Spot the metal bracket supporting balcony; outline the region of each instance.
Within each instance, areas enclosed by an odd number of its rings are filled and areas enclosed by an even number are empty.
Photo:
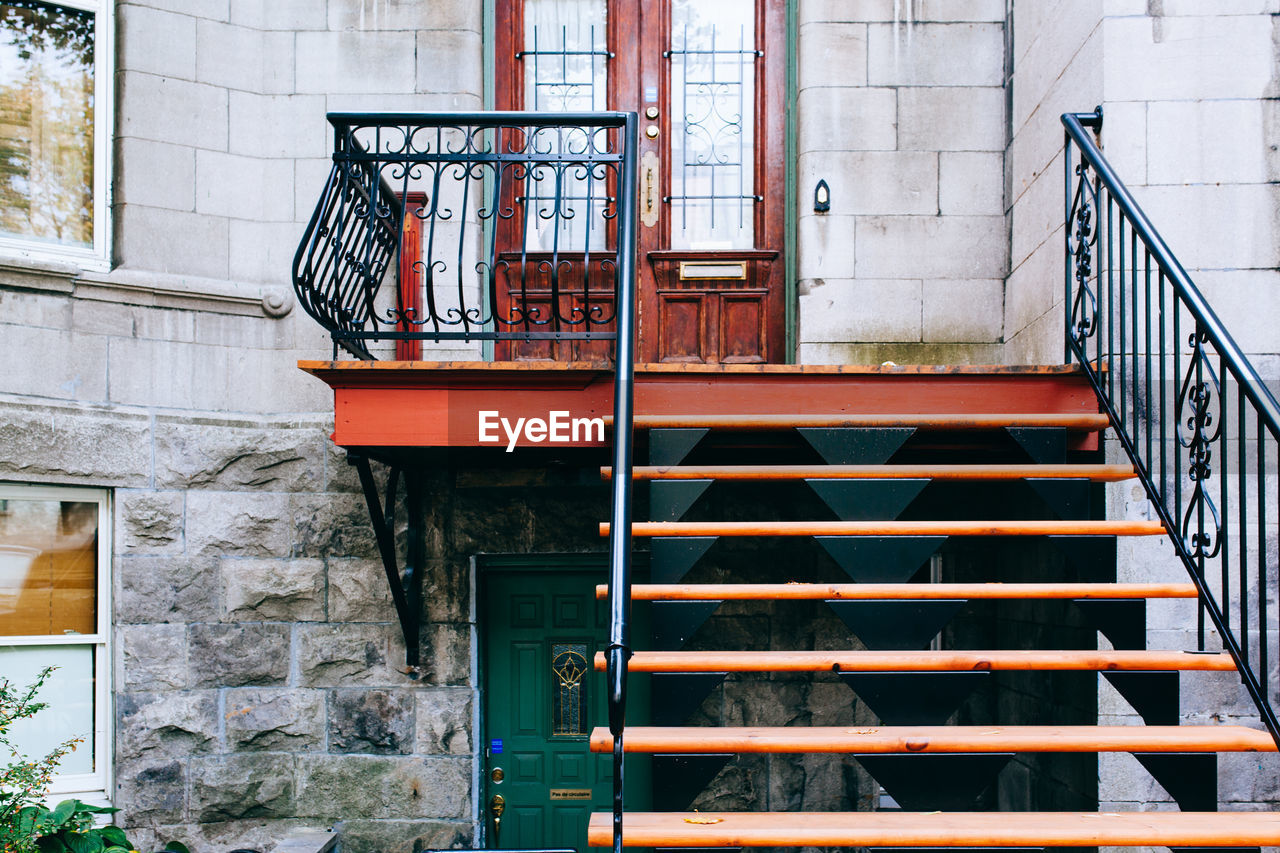
[[[423,601],[422,589],[426,555],[423,485],[421,474],[410,467],[403,468],[390,464],[384,497],[380,497],[368,457],[355,453],[348,453],[348,462],[357,469],[369,512],[379,552],[386,574],[405,643],[406,655],[406,673],[416,678],[423,674],[420,661],[420,635]],[[399,567],[396,540],[395,502],[402,477],[405,489],[405,564],[403,570]]]

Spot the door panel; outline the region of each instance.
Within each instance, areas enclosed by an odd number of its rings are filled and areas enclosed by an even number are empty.
[[[595,756],[588,750],[589,731],[607,720],[603,676],[591,671],[592,656],[608,646],[607,603],[595,599],[594,586],[605,580],[604,572],[567,571],[486,571],[483,594],[483,728],[487,746],[484,765],[483,800],[488,848],[573,848],[586,853],[586,828],[590,812],[610,810],[612,799],[612,756]],[[627,800],[629,808],[646,809],[650,800],[649,760],[641,756],[627,757]],[[643,725],[648,707],[648,678],[631,676],[628,724]],[[647,630],[646,613],[639,607],[632,617],[637,637]],[[497,834],[489,805],[499,795],[504,803]]]
[[[497,105],[500,109],[601,109],[635,110],[641,114],[641,210],[639,280],[639,358],[648,362],[785,362],[784,226],[785,0],[498,0]],[[609,343],[533,342],[498,346],[498,358],[608,360]],[[738,272],[732,278],[687,280],[678,270],[678,263],[728,265]],[[592,293],[572,290],[573,304],[590,311]],[[523,298],[549,302],[549,286]],[[566,268],[567,280],[596,279]],[[512,300],[508,287],[498,298]]]

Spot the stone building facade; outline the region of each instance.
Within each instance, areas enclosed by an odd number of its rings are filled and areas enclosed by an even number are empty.
[[[296,369],[297,359],[327,357],[330,341],[292,302],[291,258],[329,168],[327,110],[480,110],[486,102],[487,4],[458,0],[103,0],[97,11],[113,34],[110,151],[110,253],[98,264],[8,248],[0,259],[0,482],[102,488],[112,507],[110,581],[109,797],[140,844],[182,839],[196,851],[266,846],[293,827],[340,825],[345,851],[465,846],[479,839],[475,563],[478,554],[599,551],[593,523],[606,515],[607,493],[546,480],[534,459],[520,488],[502,488],[453,459],[441,461],[430,486],[423,678],[403,673],[403,645],[355,473],[329,441],[333,401],[326,387]],[[1277,0],[796,0],[796,360],[805,363],[1025,363],[1061,361],[1062,112],[1105,108],[1104,148],[1266,376],[1280,372],[1274,323],[1280,291],[1277,225]],[[1100,766],[1100,798],[1115,803],[1164,799],[1121,761]],[[828,797],[844,782],[812,773],[806,781],[774,780],[776,797]],[[858,721],[817,688],[806,707],[835,724]],[[1234,803],[1274,804],[1276,791],[1223,787]],[[1137,553],[1125,564],[1145,579],[1174,566]],[[1144,514],[1143,503],[1113,488],[1112,513]],[[831,185],[831,211],[811,212],[814,182]],[[1248,707],[1209,693],[1197,713]],[[874,795],[863,778],[839,789],[835,799]],[[1173,611],[1152,629],[1184,631],[1185,614]],[[1101,714],[1126,714],[1103,687]]]

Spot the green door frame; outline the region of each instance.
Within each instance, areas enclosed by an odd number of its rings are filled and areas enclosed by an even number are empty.
[[[787,107],[785,115],[785,145],[786,159],[784,189],[786,195],[784,207],[785,287],[785,336],[786,363],[795,363],[797,359],[797,283],[798,265],[797,252],[798,240],[797,187],[798,183],[797,160],[797,112],[796,108],[798,88],[798,0],[785,0],[787,57],[785,103]],[[482,0],[482,30],[483,60],[482,105],[484,110],[493,110],[496,103],[495,86],[495,0]],[[492,359],[492,345],[486,341],[485,358]]]

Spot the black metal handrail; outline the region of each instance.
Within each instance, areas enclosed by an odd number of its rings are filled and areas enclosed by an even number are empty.
[[[614,737],[613,814],[615,852],[620,853],[623,808],[623,731],[630,655],[633,375],[636,325],[637,116],[634,112],[333,113],[334,166],[294,258],[294,285],[302,308],[332,334],[335,358],[339,346],[362,359],[374,359],[376,344],[397,341],[613,341],[615,371],[609,554],[608,726]],[[394,566],[393,527],[379,522],[384,517],[365,459],[357,459],[394,593],[401,578]],[[422,244],[408,254],[404,234],[416,231]],[[407,648],[417,644],[403,611]],[[396,602],[400,611],[411,610],[412,599]],[[394,506],[394,476],[385,503]]]
[[[1268,596],[1277,592],[1277,544],[1267,539],[1280,523],[1280,495],[1268,502],[1267,489],[1274,488],[1280,451],[1280,407],[1248,359],[1105,158],[1088,128],[1101,129],[1102,109],[1092,113],[1064,113],[1066,212],[1065,340],[1067,361],[1078,359],[1089,378],[1199,594],[1197,634],[1200,651],[1206,647],[1206,616],[1233,659],[1266,727],[1280,745],[1270,665],[1276,660],[1274,615],[1268,612]]]

